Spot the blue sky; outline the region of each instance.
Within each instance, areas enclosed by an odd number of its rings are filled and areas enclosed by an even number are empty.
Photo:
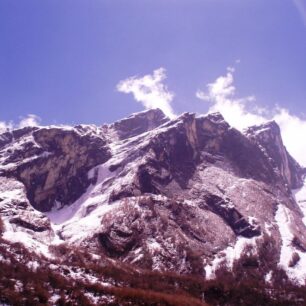
[[[195,94],[198,89],[204,90],[207,84],[226,74],[227,66],[234,66],[236,94],[244,97],[254,94],[258,106],[272,108],[276,103],[298,116],[304,116],[306,97],[306,21],[304,0],[170,0],[37,0],[0,0],[0,121],[17,121],[29,114],[35,114],[41,118],[42,124],[60,123],[65,124],[91,123],[100,124],[113,121],[134,112],[143,110],[143,105],[134,101],[133,95],[119,92],[116,85],[127,77],[148,75],[162,66],[166,72],[165,84],[174,95],[172,106],[175,113],[190,111],[202,113],[208,111],[209,103],[198,99]]]

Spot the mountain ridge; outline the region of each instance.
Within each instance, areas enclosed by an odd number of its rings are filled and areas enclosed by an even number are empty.
[[[292,190],[303,189],[305,170],[290,155],[283,144],[279,128],[274,121],[249,128],[243,133],[231,127],[219,113],[198,116],[190,113],[185,113],[170,121],[159,109],[141,112],[108,125],[81,125],[74,127],[30,127],[0,134],[0,212],[5,228],[3,239],[24,243],[29,249],[50,257],[49,247],[64,244],[85,249],[95,256],[102,256],[154,271],[175,271],[182,274],[197,274],[211,280],[222,263],[230,267],[248,250],[255,256],[268,238],[275,247],[271,262],[275,266],[282,266],[290,279],[297,279],[299,284],[305,284],[306,274],[300,269],[306,265],[306,230],[303,218],[306,210]],[[265,272],[266,276],[273,270],[272,266]]]

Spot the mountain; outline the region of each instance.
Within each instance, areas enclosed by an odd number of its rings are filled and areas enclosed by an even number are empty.
[[[186,113],[170,121],[158,108],[135,114],[109,125],[97,126],[93,125],[30,127],[14,130],[0,135],[0,211],[2,232],[0,262],[8,275],[15,289],[10,291],[17,300],[31,293],[26,293],[19,274],[12,277],[10,272],[16,264],[20,269],[37,276],[37,271],[48,271],[49,279],[57,271],[63,286],[39,288],[46,293],[40,304],[58,304],[65,299],[71,299],[70,305],[79,304],[64,287],[67,281],[76,282],[81,289],[79,297],[91,305],[132,305],[150,305],[148,291],[141,283],[130,285],[135,276],[153,280],[152,298],[159,305],[203,305],[207,302],[213,305],[247,305],[229,296],[223,301],[203,289],[225,275],[241,280],[247,277],[260,278],[260,296],[266,295],[265,303],[257,298],[252,305],[280,305],[282,298],[289,305],[303,305],[305,296],[300,296],[306,281],[306,188],[304,184],[305,169],[292,158],[283,144],[279,127],[274,121],[249,128],[242,133],[230,126],[219,113],[202,116]],[[200,289],[195,293],[185,284],[192,276]],[[14,305],[14,300],[7,293],[0,297],[5,305]],[[136,287],[139,295],[129,291],[129,298],[119,290]],[[178,288],[181,295],[178,299],[168,293]],[[118,274],[129,275],[129,279],[118,279]],[[112,267],[113,274],[107,274],[104,267]],[[164,283],[163,289],[156,287],[158,282]],[[1,282],[3,292],[9,289]],[[104,288],[91,287],[102,283]],[[34,293],[32,303],[38,302]],[[165,289],[171,283],[171,291]],[[277,296],[273,293],[277,284]],[[237,290],[246,284],[241,283]]]

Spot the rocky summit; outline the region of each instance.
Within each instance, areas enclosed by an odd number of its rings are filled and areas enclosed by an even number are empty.
[[[32,305],[56,305],[61,302],[71,305],[79,305],[82,296],[84,305],[306,305],[298,293],[286,293],[287,288],[305,288],[306,276],[306,188],[304,184],[305,169],[294,160],[283,144],[279,127],[274,121],[262,125],[250,127],[242,133],[230,126],[219,113],[198,116],[190,113],[185,113],[170,121],[158,108],[135,114],[112,124],[97,126],[93,125],[30,127],[9,131],[0,135],[0,215],[1,219],[0,262],[9,271],[18,267],[36,275],[38,271],[48,271],[49,278],[43,280],[46,299],[39,299],[33,292]],[[223,275],[232,275],[260,273],[260,280],[268,300],[248,304],[234,300],[231,294],[222,301],[204,289],[199,293],[180,285],[183,277],[196,277],[204,282],[203,289],[215,280],[215,287],[221,291],[216,282],[223,268]],[[31,291],[16,273],[3,275],[11,285],[10,297],[3,281],[0,286],[0,304],[11,305],[26,303],[22,299]],[[141,284],[131,286],[131,280],[118,279],[118,274],[147,279],[153,275],[158,278],[149,295]],[[171,290],[166,289],[170,282],[164,285],[163,289],[154,287],[171,275],[176,281]],[[70,295],[65,280],[82,290],[77,298]],[[62,286],[52,285],[50,279],[55,270],[62,279]],[[138,292],[128,295],[125,290],[136,287]],[[121,268],[112,274],[105,267]],[[276,284],[280,292],[277,297],[273,296]],[[169,294],[179,288],[176,299]],[[99,273],[93,264],[103,266]],[[288,304],[279,304],[281,298]]]

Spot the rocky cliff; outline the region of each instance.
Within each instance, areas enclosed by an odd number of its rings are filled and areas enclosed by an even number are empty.
[[[19,129],[0,135],[0,212],[5,226],[4,239],[21,242],[34,251],[50,256],[48,247],[62,243],[83,248],[96,255],[100,255],[151,270],[199,274],[211,279],[222,262],[229,266],[247,250],[256,255],[261,247],[268,239],[274,246],[271,262],[284,268],[291,279],[296,277],[301,284],[305,281],[306,249],[306,229],[303,220],[303,207],[292,190],[303,187],[303,169],[289,154],[283,144],[279,128],[275,122],[269,122],[260,126],[251,127],[242,133],[228,125],[219,113],[202,116],[186,113],[173,120],[168,119],[160,110],[149,110],[108,125],[101,126],[83,125],[72,127],[40,127]]]

